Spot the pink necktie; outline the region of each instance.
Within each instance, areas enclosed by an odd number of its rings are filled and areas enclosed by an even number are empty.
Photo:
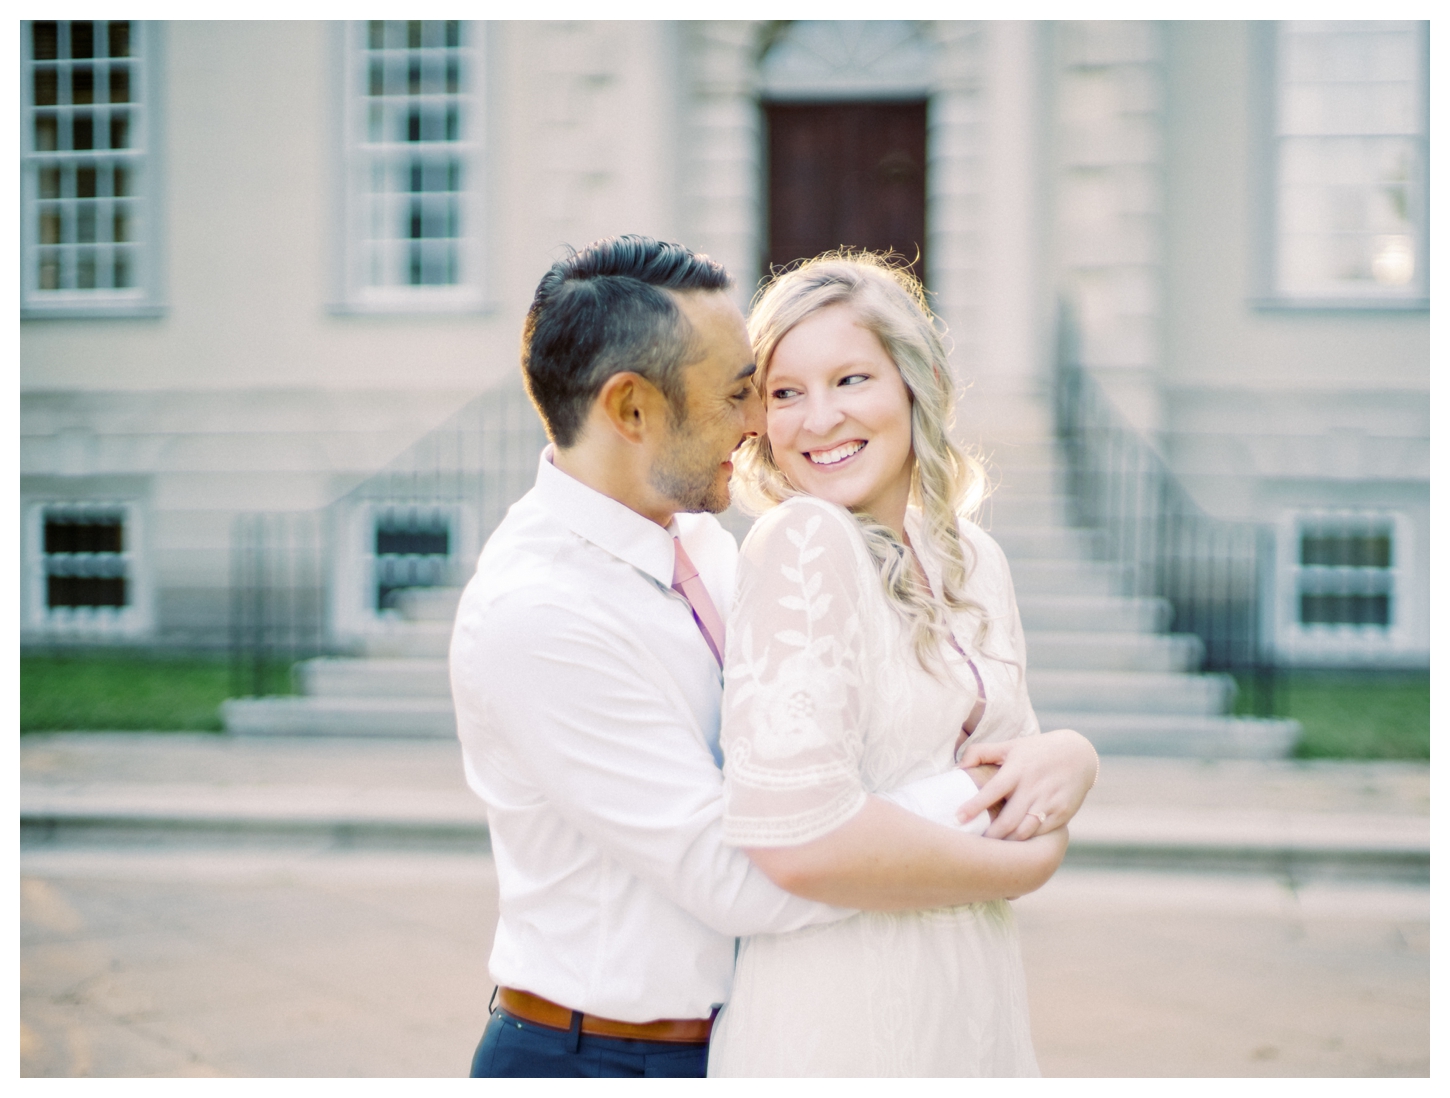
[[[675,563],[672,588],[686,599],[691,607],[697,624],[718,663],[723,669],[724,625],[710,596],[678,537],[674,537]]]

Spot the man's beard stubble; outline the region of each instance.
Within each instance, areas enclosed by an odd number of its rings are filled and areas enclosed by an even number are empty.
[[[682,425],[672,431],[670,447],[651,468],[649,476],[651,486],[674,503],[678,512],[691,513],[705,512],[718,513],[727,509],[731,503],[728,486],[716,487],[720,463],[710,451],[710,444],[689,433],[687,426]]]

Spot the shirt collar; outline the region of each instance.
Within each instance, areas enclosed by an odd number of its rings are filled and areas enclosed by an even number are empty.
[[[560,470],[553,463],[554,447],[551,442],[541,453],[535,491],[544,507],[574,533],[643,572],[668,588],[673,582],[675,559],[673,536],[677,532],[673,518],[669,531],[617,501],[591,488]]]

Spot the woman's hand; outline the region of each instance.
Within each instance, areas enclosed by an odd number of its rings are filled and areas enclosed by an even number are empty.
[[[965,768],[967,773],[979,790],[983,788],[995,775],[1000,768],[995,765],[986,764]],[[1001,802],[997,801],[987,808],[991,821],[996,819],[1002,807]]]
[[[969,747],[958,764],[964,770],[995,762],[1000,768],[975,796],[958,808],[958,819],[965,821],[997,802],[1004,801],[984,836],[990,838],[1025,839],[1061,828],[1075,815],[1096,778],[1098,766],[1097,754],[1087,739],[1073,730],[1064,729],[1002,742],[980,743]]]

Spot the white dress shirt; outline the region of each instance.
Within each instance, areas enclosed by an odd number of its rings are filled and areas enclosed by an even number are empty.
[[[739,849],[723,844],[723,778],[717,763],[722,676],[685,599],[671,589],[675,561],[671,532],[553,467],[550,447],[541,457],[536,486],[514,506],[489,540],[460,602],[450,653],[450,671],[467,781],[486,803],[500,887],[499,919],[489,970],[495,981],[588,1013],[629,1022],[705,1017],[730,994],[736,936],[785,931],[842,918],[852,912],[797,898],[774,886]],[[713,516],[680,514],[675,529],[723,617],[733,601],[736,544]]]

